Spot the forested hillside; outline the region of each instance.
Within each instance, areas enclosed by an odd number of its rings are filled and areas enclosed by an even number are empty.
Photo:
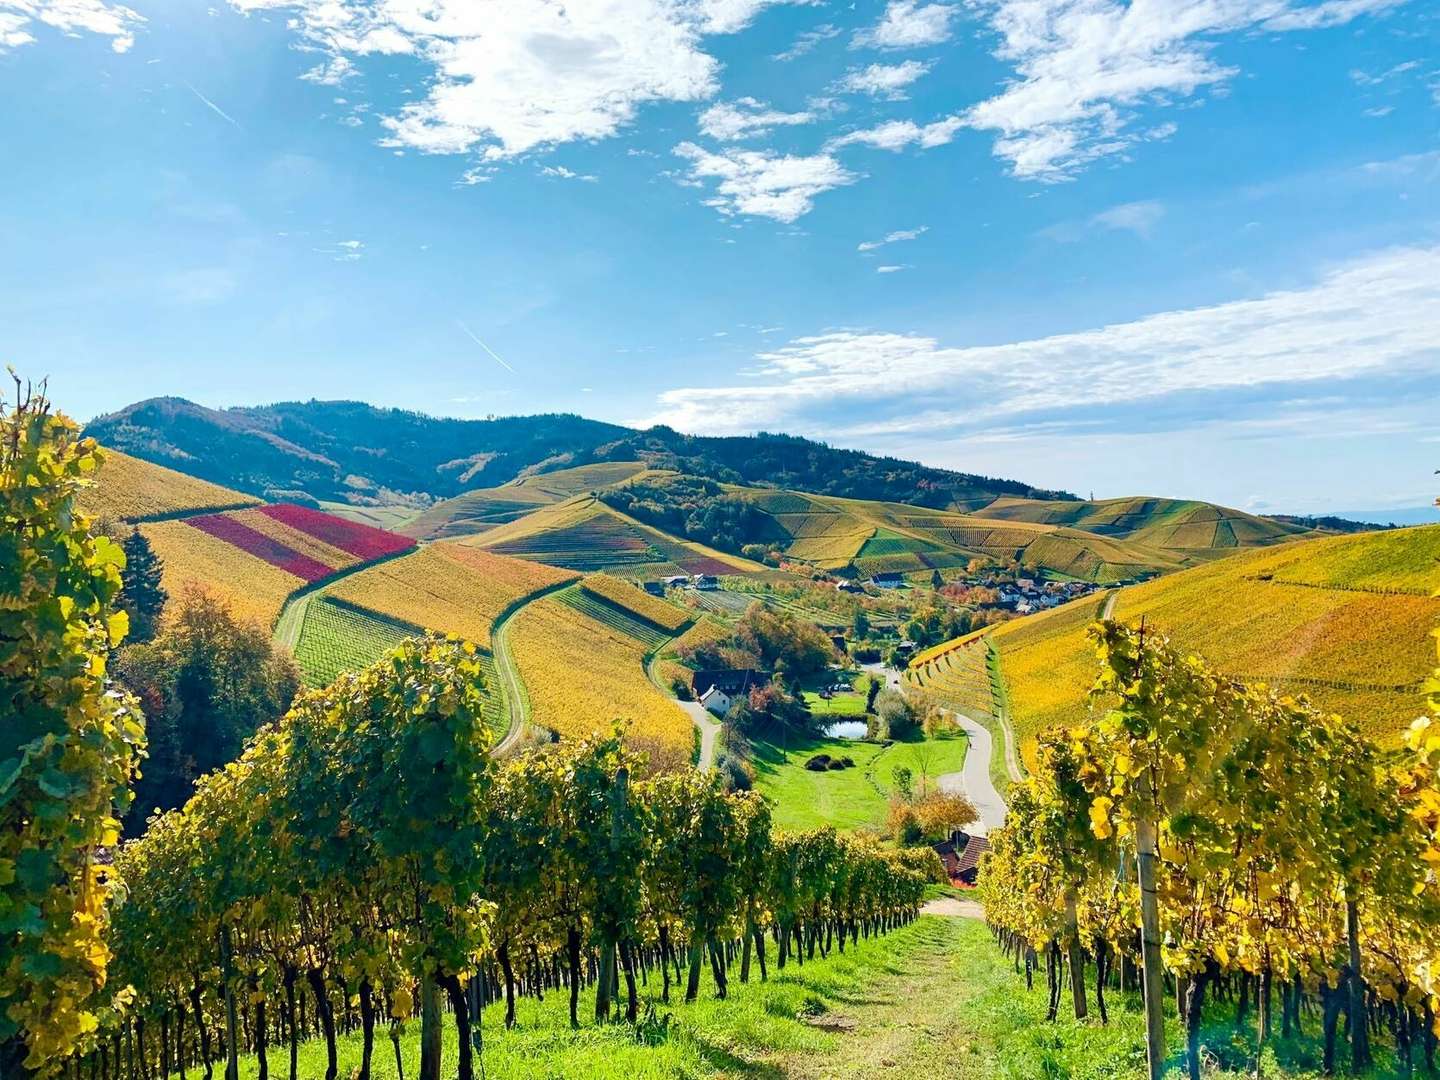
[[[663,426],[641,431],[571,415],[557,414],[477,420],[450,419],[344,401],[311,401],[215,410],[178,398],[154,398],[92,420],[85,431],[106,445],[210,481],[271,498],[307,497],[365,505],[399,503],[417,506],[477,489],[490,488],[530,474],[605,461],[637,461],[729,482],[788,486],[859,498],[880,498],[938,507],[982,505],[1001,495],[1041,498],[1067,498],[1014,480],[995,479],[842,449],[798,437],[765,434],[727,438],[683,435]]]

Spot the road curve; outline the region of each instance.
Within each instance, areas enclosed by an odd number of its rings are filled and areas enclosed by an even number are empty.
[[[676,639],[672,638],[655,647],[645,662],[644,670],[649,681],[690,717],[700,736],[700,749],[697,767],[702,771],[713,769],[718,735],[722,726],[699,701],[685,701],[674,697],[669,688],[664,685],[656,673],[654,666],[664,649]]]
[[[1005,802],[991,779],[990,766],[992,751],[992,735],[985,726],[962,714],[954,713],[955,718],[970,739],[962,771],[940,775],[938,785],[943,792],[965,795],[976,808],[979,818],[971,830],[978,835],[985,835],[1004,824],[1007,810]]]

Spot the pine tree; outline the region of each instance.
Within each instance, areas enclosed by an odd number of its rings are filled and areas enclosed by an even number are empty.
[[[157,631],[159,620],[168,596],[162,585],[163,563],[155,553],[148,540],[139,529],[134,529],[122,543],[127,562],[122,574],[123,587],[118,603],[128,613],[130,621],[130,640],[137,642],[147,642],[153,639]]]

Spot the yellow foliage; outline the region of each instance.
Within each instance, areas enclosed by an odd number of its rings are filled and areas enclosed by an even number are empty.
[[[585,591],[610,602],[671,633],[677,633],[692,617],[689,613],[665,601],[650,595],[637,586],[604,574],[595,574],[585,578],[581,585]]]
[[[645,649],[639,641],[605,626],[576,609],[549,597],[525,606],[507,626],[507,635],[531,706],[531,720],[568,738],[581,738],[607,731],[614,720],[628,720],[630,741],[650,754],[652,766],[663,768],[688,762],[693,741],[691,720],[675,703],[649,682],[644,673]]]
[[[105,449],[105,463],[94,486],[82,489],[77,500],[81,510],[93,517],[132,520],[166,514],[193,512],[245,505],[259,505],[260,499],[157,465],[130,456],[112,449]]]
[[[545,588],[570,581],[579,575],[543,564],[496,555],[480,549],[449,543],[435,543],[410,554],[369,567],[343,579],[327,592],[337,598],[418,626],[457,635],[489,649],[493,624],[505,610],[518,601]]]

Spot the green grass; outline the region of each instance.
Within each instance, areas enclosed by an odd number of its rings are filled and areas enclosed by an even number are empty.
[[[941,774],[959,771],[963,764],[968,740],[958,732],[935,739],[892,743],[888,748],[874,742],[793,736],[777,741],[754,740],[753,744],[756,788],[772,802],[774,822],[782,828],[803,829],[830,824],[842,829],[883,825],[888,809],[892,771],[897,766],[909,766],[918,784],[922,769],[933,780]],[[803,764],[817,753],[852,757],[855,768],[817,772],[805,769]]]
[[[569,1030],[564,993],[519,1001],[516,1029],[502,1029],[503,1005],[491,1005],[484,1014],[484,1075],[495,1080],[676,1080],[883,1077],[891,1080],[1141,1080],[1145,1076],[1143,1026],[1137,994],[1108,991],[1109,1024],[1099,1022],[1091,978],[1089,1019],[1045,1021],[1046,993],[1043,969],[1030,989],[997,948],[983,922],[928,916],[879,939],[771,975],[768,983],[733,981],[729,1001],[714,1000],[707,970],[697,1003],[660,1005],[658,979],[642,990],[642,999],[670,1022],[654,1045],[644,1045],[626,1024],[593,1024],[593,991],[581,994],[582,1028]],[[1207,1080],[1242,1080],[1253,1052],[1253,1029],[1235,1030],[1231,1005],[1209,1009],[1201,1044],[1219,1066],[1206,1071]],[[1262,1074],[1274,1080],[1314,1080],[1319,1074],[1318,1019],[1306,1016],[1306,1037],[1270,1041]],[[393,1052],[383,1026],[376,1032],[375,1080],[397,1080]],[[1172,1014],[1167,1023],[1168,1080],[1183,1077],[1181,1032]],[[314,1040],[301,1046],[299,1076],[320,1077],[324,1070],[324,1044]],[[401,1038],[405,1076],[417,1075],[419,1024],[411,1020]],[[350,1076],[358,1062],[361,1042],[356,1034],[339,1040],[339,1076]],[[1378,1038],[1372,1080],[1396,1076],[1388,1046]],[[455,1076],[455,1032],[446,1029],[443,1076]],[[287,1050],[282,1046],[270,1050],[271,1076],[284,1076]],[[241,1058],[240,1077],[252,1080],[258,1075],[254,1058]]]
[[[802,696],[813,715],[842,718],[861,718],[865,716],[865,695],[852,693],[837,694],[827,698],[821,697],[819,693],[812,691],[804,691]]]
[[[735,969],[728,1001],[715,1000],[707,968],[699,1001],[687,1006],[672,992],[672,1005],[661,1005],[658,973],[642,991],[642,1006],[654,1003],[657,1018],[670,1017],[668,1032],[661,1034],[657,1045],[644,1045],[623,1022],[597,1026],[593,1021],[593,990],[581,992],[581,1030],[569,1029],[567,993],[549,993],[542,1002],[522,998],[517,1007],[517,1026],[508,1032],[503,1029],[503,1003],[486,1008],[483,1020],[485,1075],[492,1080],[616,1080],[664,1080],[719,1077],[783,1077],[808,1062],[825,1063],[854,1036],[824,1031],[801,1017],[840,1013],[851,1017],[870,992],[903,965],[915,965],[950,937],[941,921],[928,917],[879,939],[864,940],[844,953],[775,971],[772,942],[766,952],[772,963],[769,982],[759,983],[757,968],[749,985],[740,985]],[[374,1080],[397,1080],[394,1053],[383,1024],[375,1034]],[[300,1077],[321,1077],[325,1068],[325,1044],[317,1040],[302,1044],[298,1070]],[[417,1076],[419,1022],[410,1021],[401,1040],[405,1077]],[[338,1075],[348,1077],[359,1063],[361,1044],[358,1034],[339,1040]],[[446,1026],[443,1076],[454,1077],[456,1057],[455,1030]],[[285,1076],[289,1049],[272,1046],[269,1057],[270,1076]],[[249,1056],[241,1059],[240,1077],[255,1080],[259,1064]]]

